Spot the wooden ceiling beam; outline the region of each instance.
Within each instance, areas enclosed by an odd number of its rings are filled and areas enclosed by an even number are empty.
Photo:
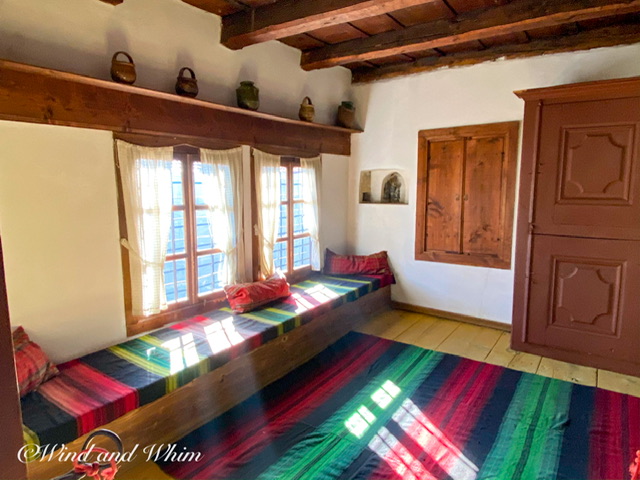
[[[105,3],[107,3],[115,6],[116,5],[122,4],[125,1],[123,0],[99,0]]]
[[[377,68],[362,68],[353,70],[353,83],[363,83],[449,67],[466,66],[504,58],[521,58],[553,53],[557,53],[581,50],[640,42],[640,24],[628,24],[601,28],[577,33],[573,35],[534,40],[528,43],[522,43],[498,46],[479,51],[462,52],[441,57],[426,57],[411,63],[398,64]]]
[[[640,0],[514,0],[509,4],[459,15],[455,21],[440,20],[410,27],[403,30],[386,32],[363,39],[358,39],[324,47],[303,53],[301,64],[306,71],[396,55],[422,51],[427,49],[459,44],[495,36],[518,33],[535,28],[550,27],[563,24],[636,12],[640,11]]]
[[[394,11],[405,8],[433,2],[438,0],[313,0],[309,1],[291,0],[281,0],[274,3],[265,5],[252,10],[239,12],[223,17],[222,24],[222,43],[231,49],[239,49],[249,45],[282,38],[315,30],[320,28],[349,22]]]

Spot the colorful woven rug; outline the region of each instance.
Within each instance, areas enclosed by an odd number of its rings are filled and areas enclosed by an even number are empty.
[[[546,479],[629,479],[629,466],[640,445],[640,398],[507,369],[362,334],[351,333],[318,356],[233,409],[180,440],[174,451],[202,452],[199,462],[157,462],[166,473],[178,479],[398,479],[446,479],[465,480],[486,479],[523,480]]]

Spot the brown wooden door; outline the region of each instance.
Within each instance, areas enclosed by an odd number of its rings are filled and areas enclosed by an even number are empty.
[[[533,126],[525,117],[525,139],[523,147],[523,181],[528,182],[526,164],[530,162],[532,192],[525,184],[520,194],[531,199],[531,208],[526,242],[522,242],[520,229],[517,249],[528,249],[527,268],[523,268],[524,253],[520,253],[517,260],[516,276],[526,275],[516,281],[516,294],[514,302],[514,348],[586,365],[640,375],[640,81],[636,80],[627,93],[607,90],[614,84],[603,82],[602,88],[576,86],[577,94],[568,86],[549,89],[551,93],[546,102],[544,93],[540,93],[535,105],[527,99],[528,117],[537,121]]]

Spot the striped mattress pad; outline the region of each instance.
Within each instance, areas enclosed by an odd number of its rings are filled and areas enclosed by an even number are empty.
[[[361,276],[331,276],[314,273],[306,280],[291,286],[291,296],[249,313],[235,314],[226,306],[206,314],[197,316],[114,346],[59,365],[60,374],[42,385],[34,392],[27,394],[22,400],[23,430],[26,444],[47,445],[51,448],[59,447],[139,407],[154,401],[195,379],[256,348],[340,305],[354,301],[393,282],[393,276]]]

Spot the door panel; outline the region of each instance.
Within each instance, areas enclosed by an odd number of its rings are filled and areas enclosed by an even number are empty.
[[[599,356],[640,363],[640,353],[637,342],[640,337],[640,322],[638,316],[640,304],[640,250],[638,242],[613,240],[589,239],[536,235],[533,242],[528,331],[528,340],[535,344],[583,353],[586,357]]]
[[[640,99],[636,98],[552,105],[545,107],[540,130],[540,155],[537,167],[534,233],[538,233],[619,239],[640,239],[640,176],[638,166],[640,107]]]
[[[457,253],[461,253],[461,229],[462,179],[465,143],[463,138],[455,140],[428,142],[428,173],[427,238],[426,244],[427,250]],[[458,186],[451,189],[451,185]]]
[[[466,151],[464,201],[463,251],[466,253],[494,255],[500,257],[502,244],[500,240],[502,233],[501,210],[503,193],[505,189],[503,161],[505,138],[497,137],[488,137],[471,138],[467,140]]]

